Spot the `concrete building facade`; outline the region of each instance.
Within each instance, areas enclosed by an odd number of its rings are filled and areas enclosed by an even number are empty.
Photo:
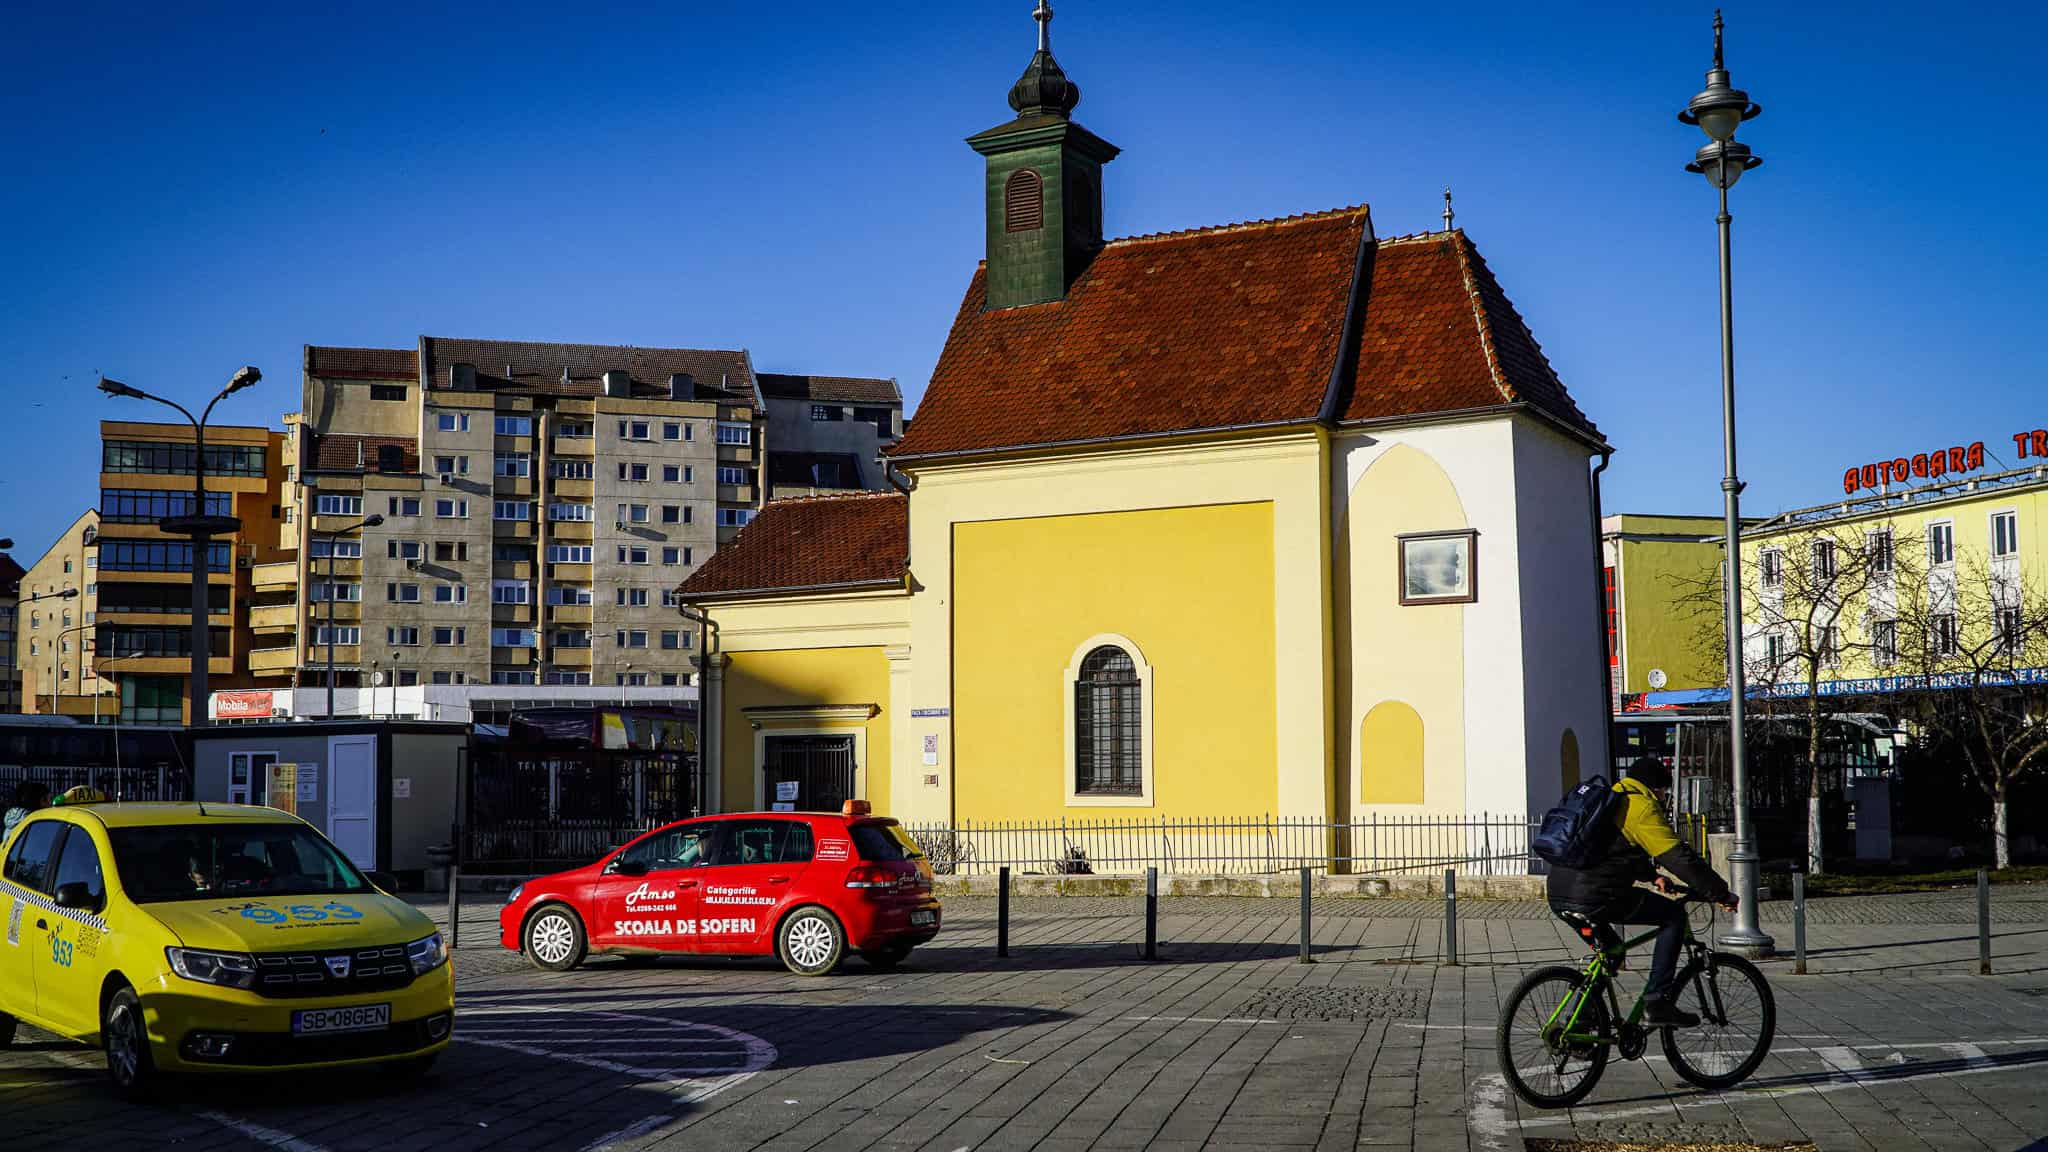
[[[92,626],[96,609],[98,511],[89,509],[79,515],[26,571],[18,584],[18,600],[38,599],[18,605],[14,659],[20,684],[19,711],[30,714],[92,714],[95,697],[111,689],[97,679],[92,662],[85,657],[84,642]],[[62,598],[67,589],[76,593],[71,599]],[[102,705],[111,710],[115,705],[108,700]]]
[[[895,380],[765,373],[759,377],[767,407],[768,495],[770,499],[853,490],[879,490],[889,486],[879,455],[894,443],[903,431],[902,397]]]

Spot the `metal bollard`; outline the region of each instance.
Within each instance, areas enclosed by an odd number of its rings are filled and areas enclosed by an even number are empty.
[[[447,947],[452,950],[459,944],[459,862],[451,859],[449,867],[448,924]]]
[[[1299,963],[1311,964],[1316,962],[1311,954],[1311,910],[1312,882],[1309,867],[1301,867],[1300,872],[1300,940]]]
[[[1456,874],[1454,869],[1446,869],[1444,876],[1445,912],[1445,966],[1458,966],[1456,903]]]
[[[1157,917],[1158,895],[1158,871],[1156,867],[1148,867],[1146,873],[1145,936],[1143,958],[1148,961],[1157,960]]]
[[[1992,974],[1990,935],[1990,893],[1988,871],[1980,869],[1977,874],[1978,947],[1980,975]]]
[[[997,958],[1008,958],[1009,951],[1010,869],[1007,865],[999,868]]]
[[[1807,973],[1806,946],[1806,929],[1805,872],[1801,870],[1793,872],[1791,880],[1793,896],[1795,960],[1794,973],[1803,975]]]

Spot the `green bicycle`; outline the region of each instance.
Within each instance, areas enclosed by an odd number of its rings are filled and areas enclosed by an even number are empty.
[[[1550,966],[1529,973],[1509,995],[1497,1029],[1497,1052],[1504,1077],[1522,1099],[1539,1108],[1567,1108],[1589,1095],[1601,1077],[1613,1048],[1626,1060],[1643,1057],[1652,1031],[1658,1031],[1663,1053],[1675,1071],[1689,1083],[1711,1090],[1729,1089],[1751,1075],[1768,1053],[1775,1030],[1775,1002],[1762,972],[1744,958],[1711,950],[1687,925],[1683,954],[1674,979],[1676,1005],[1700,1018],[1698,1027],[1651,1027],[1643,1025],[1644,1003],[1640,995],[1625,1017],[1620,1010],[1613,977],[1629,951],[1656,938],[1655,929],[1624,941],[1605,926],[1565,914],[1594,953],[1582,968]]]

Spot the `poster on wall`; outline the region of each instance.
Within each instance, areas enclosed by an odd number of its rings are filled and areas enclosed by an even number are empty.
[[[274,763],[269,766],[266,794],[269,806],[288,813],[296,814],[298,797],[297,784],[297,765],[293,763]]]
[[[297,764],[296,800],[301,804],[316,802],[319,798],[319,764],[310,762]]]
[[[274,700],[273,692],[268,690],[219,691],[213,694],[215,717],[219,719],[268,719],[273,716]]]

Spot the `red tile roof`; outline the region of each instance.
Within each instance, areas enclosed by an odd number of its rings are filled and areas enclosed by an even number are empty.
[[[773,500],[729,543],[722,545],[679,589],[682,600],[729,598],[745,593],[838,586],[878,585],[903,581],[908,565],[907,498],[900,492],[890,491]]]
[[[379,471],[379,448],[386,446],[397,446],[401,453],[401,473],[420,474],[420,461],[416,440],[408,437],[360,436],[334,434],[318,435],[308,431],[307,435],[314,445],[307,471],[336,472]],[[358,457],[358,445],[360,445],[360,463]]]
[[[986,267],[976,271],[913,424],[890,453],[905,457],[1315,420],[1342,351],[1344,323],[1362,239],[1369,235],[1368,211],[1355,207],[1283,219],[1111,241],[1059,301],[1004,310],[984,311]],[[1373,242],[1357,368],[1340,411],[1350,421],[1527,403],[1594,437],[1598,432],[1572,403],[1519,318],[1462,231]]]
[[[410,349],[352,348],[306,345],[304,351],[304,369],[306,374],[317,377],[351,379],[387,379],[417,381],[418,377],[417,353]]]
[[[772,398],[799,399],[893,406],[901,406],[901,394],[894,379],[858,378],[770,373],[761,373],[758,378],[764,395]]]

